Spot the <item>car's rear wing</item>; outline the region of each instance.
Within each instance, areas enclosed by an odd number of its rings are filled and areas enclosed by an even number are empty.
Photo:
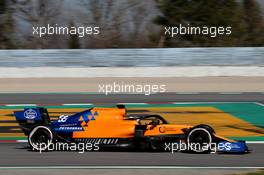
[[[50,118],[47,109],[42,107],[33,107],[31,108],[26,108],[22,111],[15,111],[14,114],[20,126],[25,134],[28,135],[30,131],[32,128],[33,127],[37,125],[46,125],[50,124]]]

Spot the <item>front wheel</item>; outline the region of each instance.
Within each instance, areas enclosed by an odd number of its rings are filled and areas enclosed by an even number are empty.
[[[52,143],[53,139],[53,134],[49,127],[45,126],[36,126],[36,127],[32,129],[28,137],[28,141],[30,145],[33,150],[42,151],[43,151],[47,150],[51,143]]]
[[[203,127],[195,127],[188,133],[187,140],[188,151],[199,153],[209,153],[211,149],[212,143],[212,139],[213,137],[211,132],[205,128]]]

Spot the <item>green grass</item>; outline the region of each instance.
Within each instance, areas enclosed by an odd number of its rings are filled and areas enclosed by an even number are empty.
[[[27,140],[27,137],[25,136],[23,137],[0,137],[0,140]]]

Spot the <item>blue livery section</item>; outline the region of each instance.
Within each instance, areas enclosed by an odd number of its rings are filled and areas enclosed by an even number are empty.
[[[83,121],[87,124],[90,120],[95,120],[96,116],[98,116],[98,112],[97,111],[93,113],[92,113],[91,109],[90,111],[85,111],[83,112],[78,116],[82,117]]]
[[[81,112],[77,113],[73,115],[69,116],[64,115],[60,116],[58,120],[53,122],[52,122],[51,126],[54,131],[61,133],[71,133],[75,131],[82,131],[84,130],[82,124],[85,123],[84,127],[85,126],[87,126],[90,120],[95,120],[98,115],[98,112],[96,112],[92,113],[91,109]]]
[[[218,147],[219,152],[234,153],[244,153],[248,151],[248,148],[245,142],[243,141],[232,142],[222,141],[223,142],[219,142]]]
[[[39,112],[39,108],[25,108],[24,111],[18,111],[14,112],[15,118],[16,116],[17,121],[24,121],[29,120],[40,121],[42,120],[40,110]]]
[[[80,112],[74,114],[69,116],[65,115],[60,116],[57,120],[50,123],[50,121],[48,113],[46,109],[41,107],[33,107],[31,108],[26,108],[22,111],[15,111],[14,114],[16,118],[16,119],[23,127],[27,126],[29,128],[26,130],[30,131],[31,125],[38,124],[49,124],[53,131],[55,131],[62,134],[67,134],[71,133],[75,131],[83,131],[83,126],[87,126],[90,120],[96,120],[97,115],[98,117],[98,112],[92,112],[91,109],[90,109]]]
[[[50,123],[50,118],[47,109],[46,109],[42,107],[31,107],[26,108],[22,111],[15,111],[14,114],[21,128],[25,135],[29,135],[30,132],[32,128],[34,128],[35,125],[49,125]]]

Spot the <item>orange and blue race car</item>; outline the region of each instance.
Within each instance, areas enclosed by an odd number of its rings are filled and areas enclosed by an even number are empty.
[[[104,108],[99,108],[95,107],[70,115],[62,115],[56,120],[51,122],[47,108],[39,107],[26,108],[22,111],[15,111],[14,114],[19,124],[23,131],[28,137],[28,142],[31,148],[37,150],[44,149],[41,143],[54,143],[58,142],[73,143],[95,143],[99,145],[100,149],[109,148],[126,148],[147,150],[154,151],[167,151],[176,150],[175,148],[180,143],[191,149],[187,149],[185,151],[209,153],[214,149],[222,153],[244,153],[248,152],[248,148],[245,142],[232,140],[216,135],[214,129],[207,125],[201,124],[196,126],[184,125],[170,124],[162,117],[158,115],[134,114],[127,114],[127,111],[124,105],[117,105],[116,107]]]

